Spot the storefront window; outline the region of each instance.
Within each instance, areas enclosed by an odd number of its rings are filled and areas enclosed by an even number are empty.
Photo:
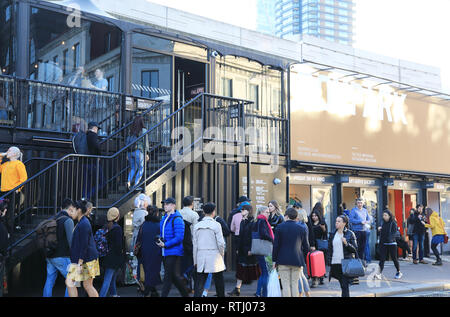
[[[30,26],[30,78],[43,82],[59,84],[105,91],[119,91],[119,87],[122,35],[120,30],[112,26],[80,19],[79,23],[68,23],[68,15],[37,8],[32,8]],[[116,77],[113,86],[108,84],[107,78]]]
[[[441,194],[441,216],[444,221],[445,226],[445,230],[449,235],[450,233],[450,192],[446,192]],[[450,254],[450,244],[441,244],[442,248],[443,246],[443,251],[446,255]]]
[[[16,24],[15,11],[15,5],[10,1],[1,1],[0,8],[0,34],[2,34],[0,38],[0,74],[9,75],[13,75],[15,72],[16,45],[15,43],[16,39],[15,34]]]

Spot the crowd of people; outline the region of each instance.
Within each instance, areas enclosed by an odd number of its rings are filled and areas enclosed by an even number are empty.
[[[64,276],[66,288],[65,296],[76,297],[81,284],[88,297],[118,297],[116,284],[119,273],[127,260],[126,250],[132,250],[138,261],[137,281],[143,280],[142,295],[146,297],[168,297],[173,284],[182,297],[207,297],[213,280],[217,297],[240,296],[242,285],[255,283],[255,297],[268,297],[269,274],[274,270],[278,273],[283,297],[310,297],[312,289],[324,284],[325,278],[338,280],[344,297],[350,296],[350,286],[358,283],[358,276],[349,276],[343,265],[344,260],[360,259],[362,267],[366,265],[367,230],[374,220],[365,207],[363,199],[357,199],[354,208],[337,216],[334,230],[330,232],[324,218],[324,209],[321,203],[317,203],[308,215],[301,202],[294,202],[283,213],[277,201],[272,200],[265,206],[260,206],[255,210],[247,196],[240,197],[235,209],[231,211],[227,220],[217,216],[217,209],[214,203],[205,203],[200,210],[194,211],[194,197],[183,197],[181,209],[177,210],[177,202],[173,197],[163,200],[163,210],[152,204],[150,197],[142,193],[135,198],[132,222],[133,230],[130,244],[126,245],[122,228],[118,223],[121,217],[119,209],[114,207],[109,209],[106,216],[106,223],[97,230],[90,216],[94,205],[86,200],[75,201],[64,199],[61,210],[55,217],[56,223],[57,245],[51,255],[46,254],[47,276],[43,291],[43,297],[51,297],[58,273]],[[431,248],[436,257],[435,265],[443,265],[438,249],[446,236],[443,219],[430,208],[418,204],[408,219],[407,235],[412,242],[412,248],[407,247],[406,256],[412,256],[414,264],[423,263],[423,243],[426,228],[430,228],[432,232]],[[402,238],[394,215],[386,208],[377,229],[378,237],[379,272],[374,277],[381,279],[386,260],[390,257],[397,271],[395,279],[402,278],[397,250]],[[236,265],[236,285],[226,294],[224,277],[227,240],[231,234],[231,257]],[[317,250],[323,252],[328,271],[321,276],[311,276],[306,258]],[[8,231],[2,220],[0,224],[0,253],[4,252]],[[103,271],[103,283],[98,291],[94,286],[94,279],[99,277]],[[3,220],[9,206],[3,201],[0,205],[0,215]]]

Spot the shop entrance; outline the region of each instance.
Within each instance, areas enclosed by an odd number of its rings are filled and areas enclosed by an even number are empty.
[[[328,228],[329,233],[334,227],[334,219],[332,219],[332,186],[322,186],[291,184],[289,189],[290,197],[290,204],[292,204],[296,201],[301,201],[304,208],[309,216],[316,203],[321,202],[324,208],[324,212],[323,216]]]
[[[206,92],[206,64],[199,62],[182,58],[176,57],[175,62],[175,110],[182,106],[199,94]]]
[[[407,233],[405,229],[407,228],[407,220],[410,214],[410,210],[416,207],[418,199],[418,193],[400,190],[390,189],[388,192],[388,208],[395,216],[397,223],[400,228],[400,232],[405,239],[407,239],[406,235]]]

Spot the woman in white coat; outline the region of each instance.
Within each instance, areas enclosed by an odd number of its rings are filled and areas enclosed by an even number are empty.
[[[225,297],[225,291],[223,273],[225,269],[224,257],[225,247],[225,242],[223,237],[221,225],[216,221],[214,219],[216,212],[216,205],[213,203],[208,203],[203,206],[203,209],[205,216],[202,221],[198,222],[194,227],[193,238],[193,258],[197,273],[197,278],[195,282],[195,288],[194,297],[201,297],[206,280],[209,273],[212,273],[218,297]]]

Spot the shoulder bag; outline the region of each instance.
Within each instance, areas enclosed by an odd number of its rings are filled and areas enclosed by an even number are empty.
[[[353,278],[358,277],[363,277],[365,274],[365,270],[363,265],[357,254],[356,253],[356,258],[343,259],[341,262],[342,268],[342,272],[344,276]]]
[[[258,232],[252,232],[252,236],[251,249],[250,251],[252,255],[260,255],[267,256],[272,255],[272,253],[273,245],[271,241],[260,239],[259,236]]]

